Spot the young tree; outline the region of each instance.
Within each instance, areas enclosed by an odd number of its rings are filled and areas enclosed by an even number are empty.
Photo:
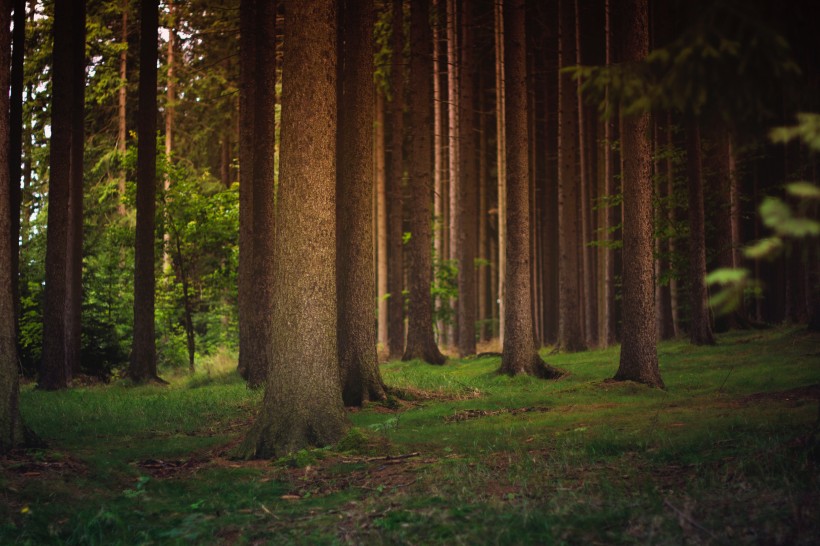
[[[429,0],[411,0],[411,41],[410,78],[412,88],[409,104],[412,144],[410,221],[411,235],[407,245],[410,263],[408,276],[410,297],[407,342],[402,360],[421,359],[432,364],[443,364],[446,360],[437,347],[433,332],[431,287],[432,279],[432,153],[431,145],[432,127],[432,39],[429,18]]]
[[[664,385],[660,375],[656,348],[657,332],[655,320],[653,242],[653,184],[651,173],[650,117],[648,111],[632,116],[624,116],[622,120],[622,139],[624,211],[623,242],[623,312],[622,343],[619,368],[615,376],[615,380],[631,380],[662,388]],[[640,62],[647,56],[649,47],[648,0],[628,0],[623,3],[621,35],[624,39],[623,50],[624,62]]]
[[[142,0],[140,7],[140,53],[138,116],[138,135],[135,260],[134,283],[134,322],[133,341],[129,375],[134,382],[160,381],[157,373],[155,327],[155,222],[156,200],[156,140],[157,118],[157,65],[158,53],[157,42],[159,11],[158,0]]]
[[[77,110],[76,96],[79,86],[75,80],[80,73],[76,68],[78,49],[84,52],[84,9],[67,0],[56,0],[54,7],[54,27],[52,102],[52,131],[49,166],[48,221],[46,252],[46,280],[43,319],[43,354],[38,385],[44,389],[63,389],[69,385],[74,368],[69,351],[75,345],[67,338],[76,331],[70,327],[69,284],[69,246],[72,242],[72,217],[70,209],[70,198],[73,174],[72,161],[77,166],[72,151],[74,140],[76,117],[82,115]]]
[[[9,117],[0,115],[0,231],[3,235],[0,239],[0,453],[4,453],[24,443],[24,429],[19,410],[19,383],[18,360],[14,316],[12,285],[17,280],[12,277],[12,250],[11,239],[5,235],[10,233],[12,213],[10,199],[9,163],[20,158],[9,158]],[[0,0],[0,112],[9,112],[9,95],[11,36],[10,38],[11,0]]]
[[[279,187],[274,255],[274,313],[272,319],[273,351],[262,408],[242,447],[243,454],[248,457],[276,457],[310,446],[320,446],[339,441],[348,425],[342,402],[337,345],[336,238],[336,171],[335,164],[337,113],[336,87],[337,73],[337,3],[333,0],[302,0],[288,5],[288,46],[284,56],[283,74],[287,74],[287,85],[283,86],[281,176]]]
[[[501,372],[511,375],[524,374],[553,379],[563,376],[562,372],[545,364],[538,354],[535,345],[531,306],[530,243],[529,143],[527,115],[526,25],[525,18],[526,13],[524,0],[506,0],[503,7],[504,33],[504,73],[506,104],[506,160],[507,206],[506,247],[507,277],[508,283],[504,308],[506,329],[503,345]]]
[[[339,63],[337,153],[337,263],[338,317],[337,338],[344,404],[350,406],[361,406],[364,402],[385,399],[385,393],[378,367],[375,325],[373,320],[374,280],[372,273],[373,257],[372,211],[373,195],[373,123],[374,119],[373,46],[374,5],[372,0],[339,0]]]

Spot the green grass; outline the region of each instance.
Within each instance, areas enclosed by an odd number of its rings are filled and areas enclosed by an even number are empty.
[[[64,392],[42,392],[25,387],[20,400],[25,420],[48,446],[0,458],[0,544],[812,544],[820,532],[820,489],[816,473],[820,455],[817,437],[820,374],[819,337],[793,328],[725,334],[714,347],[694,347],[683,341],[663,342],[658,350],[667,391],[606,381],[618,366],[618,348],[545,358],[571,374],[558,382],[498,375],[499,358],[468,359],[439,366],[394,361],[382,366],[383,380],[406,399],[349,413],[354,429],[340,445],[300,452],[279,461],[237,462],[230,453],[252,421],[262,393],[248,391],[235,374],[210,370],[193,378],[177,377],[166,387],[95,386]]]

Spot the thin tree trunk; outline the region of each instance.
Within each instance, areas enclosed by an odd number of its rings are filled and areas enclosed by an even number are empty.
[[[659,235],[656,239],[656,293],[655,298],[658,336],[662,340],[670,339],[675,337],[675,327],[673,318],[671,288],[670,283],[663,284],[660,280],[662,276],[669,273],[671,268],[670,255],[670,236]],[[662,154],[667,154],[670,143],[668,139],[668,133],[656,118],[654,124],[655,160],[655,173],[657,193],[662,203],[657,212],[658,216],[658,221],[662,224],[669,222],[669,201],[670,193],[667,181],[670,174],[667,170],[669,164],[661,158]]]
[[[686,137],[689,225],[690,229],[689,252],[689,275],[690,319],[689,330],[691,342],[696,345],[714,344],[710,314],[707,302],[707,292],[705,282],[706,270],[705,225],[701,147],[699,121],[690,115],[687,120]]]
[[[393,97],[391,114],[392,134],[390,174],[387,190],[388,209],[388,291],[390,295],[388,302],[388,351],[390,359],[398,359],[403,355],[405,344],[404,296],[403,193],[404,160],[405,61],[403,53],[405,44],[403,0],[393,0],[392,8],[393,26],[392,83]]]
[[[442,17],[440,0],[432,0],[432,15],[434,23],[432,27],[433,39],[433,112],[434,127],[433,144],[433,177],[433,201],[434,225],[433,238],[434,262],[441,262],[445,260],[443,241],[445,227],[443,209],[445,201],[443,193],[445,172],[443,143],[444,129],[444,123],[442,109],[442,94],[441,61],[442,57],[440,53],[442,43],[441,36],[441,25]],[[439,344],[443,343],[442,336],[444,329],[444,323],[441,319],[436,322],[436,329]],[[439,307],[444,303],[438,297],[434,302],[434,309]]]
[[[378,314],[377,341],[386,351],[388,347],[388,303],[389,299],[388,278],[388,235],[387,231],[388,219],[386,186],[387,182],[385,147],[385,113],[386,107],[384,94],[378,89],[375,94],[375,118],[373,141],[374,139],[374,162],[376,193],[375,191],[376,209],[376,258]]]
[[[158,0],[143,0],[140,6],[140,63],[138,119],[137,195],[136,199],[137,211],[134,288],[134,326],[131,362],[129,374],[133,381],[138,383],[157,380],[155,326],[155,245],[156,143],[157,113],[157,67]]]
[[[478,299],[477,320],[480,325],[479,332],[480,341],[488,341],[491,337],[489,326],[489,320],[490,316],[487,299],[488,295],[488,275],[491,259],[488,242],[488,225],[487,212],[489,208],[488,203],[488,187],[489,181],[487,161],[487,114],[485,110],[485,95],[482,84],[479,99],[479,129],[478,134],[479,142],[478,161],[479,159],[478,178],[479,191],[478,204],[478,256],[480,264],[477,271],[477,281]]]
[[[23,107],[24,61],[26,17],[26,0],[13,0],[13,25],[10,82],[9,131],[9,146],[8,150],[11,234],[11,269],[14,331],[18,334],[14,338],[19,340],[19,323],[21,308],[19,280],[19,272],[22,193],[21,189],[23,141]]]
[[[506,296],[505,292],[506,284],[506,216],[507,212],[506,195],[506,144],[505,105],[504,54],[504,0],[495,1],[494,27],[495,49],[496,127],[498,194],[498,285],[497,292],[499,327],[499,342],[503,346],[505,334],[505,312],[504,308]]]
[[[530,301],[532,294],[530,259],[530,210],[527,103],[526,33],[524,0],[506,0],[503,10],[505,46],[504,57],[506,92],[506,131],[507,183],[508,201],[506,257],[509,283],[505,308],[506,331],[503,346],[501,372],[509,375],[526,374],[544,378],[555,379],[563,376],[562,372],[545,364],[536,351]]]
[[[559,228],[560,250],[559,278],[560,292],[559,344],[562,350],[572,352],[586,349],[581,319],[580,294],[578,234],[579,191],[578,176],[579,158],[577,86],[570,74],[561,73],[559,77],[559,105],[558,120],[559,142],[558,152],[559,158]],[[559,69],[575,64],[574,5],[571,0],[559,0]]]
[[[614,251],[610,246],[613,238],[610,231],[615,224],[615,210],[613,205],[607,202],[604,208],[604,228],[601,234],[604,240],[603,251],[604,292],[602,300],[603,308],[601,314],[601,333],[599,341],[603,346],[611,345],[616,342],[615,327],[616,322],[615,313],[615,262]],[[608,199],[614,196],[616,192],[612,148],[615,133],[613,129],[614,121],[610,119],[604,119],[604,192]],[[610,0],[605,0],[605,62],[608,67],[612,64],[611,23],[611,13]],[[607,102],[609,102],[609,87],[606,90]]]
[[[461,110],[459,106],[461,98],[460,87],[460,67],[458,26],[459,0],[447,0],[447,47],[448,81],[448,138],[449,182],[449,240],[450,260],[460,260],[462,242],[459,235],[459,223],[460,219],[459,202],[461,195],[461,186],[463,182],[460,172],[461,163],[460,158],[461,147],[460,142],[461,133],[460,120]],[[459,298],[450,300],[449,305],[455,312],[453,316],[453,321],[449,326],[448,340],[451,345],[458,346],[460,293]],[[461,263],[457,267],[461,272]]]
[[[166,0],[168,9],[168,39],[166,52],[167,71],[165,114],[165,131],[164,140],[165,160],[170,166],[173,149],[173,133],[176,95],[175,74],[175,49],[176,15],[174,0]],[[171,270],[171,259],[169,250],[170,244],[170,235],[166,227],[163,236],[163,272],[168,275]],[[166,171],[164,175],[164,193],[169,193],[171,182],[170,172]]]
[[[127,65],[128,43],[128,22],[129,0],[122,0],[121,9],[121,45],[119,74],[120,78],[118,93],[118,129],[117,148],[120,155],[120,163],[124,164],[126,151],[127,129],[126,107],[127,103]],[[118,187],[119,195],[118,212],[122,217],[127,214],[125,203],[126,185],[126,170],[122,167],[119,173]]]
[[[432,364],[443,364],[446,360],[436,345],[433,332],[431,287],[432,279],[432,236],[431,229],[432,207],[432,153],[431,146],[433,125],[432,120],[432,38],[429,23],[429,0],[411,0],[411,41],[410,78],[412,85],[409,104],[412,141],[410,224],[411,234],[407,247],[410,260],[409,279],[410,303],[407,341],[403,360],[420,359]]]
[[[613,379],[621,381],[635,381],[659,388],[665,387],[660,375],[656,348],[657,332],[654,314],[653,207],[653,185],[651,173],[651,144],[649,139],[650,117],[648,113],[622,118],[622,139],[624,212],[623,239],[623,313],[622,342],[619,367]],[[621,8],[624,61],[629,62],[641,62],[647,56],[649,49],[649,15],[648,0],[625,0]]]
[[[335,163],[337,115],[337,10],[335,0],[303,0],[288,5],[288,38],[290,45],[285,52],[283,72],[288,79],[282,94],[282,131],[281,178],[276,215],[274,312],[272,321],[273,353],[261,411],[241,449],[245,456],[264,458],[279,457],[310,446],[322,446],[337,442],[349,427],[342,402],[337,345],[336,238],[336,172]],[[363,102],[369,111],[371,102]]]
[[[338,318],[337,339],[343,402],[348,406],[362,406],[365,402],[385,399],[386,395],[379,371],[376,350],[376,330],[372,315],[375,287],[372,272],[373,255],[372,210],[373,186],[373,105],[374,101],[373,68],[373,39],[374,9],[373,0],[341,0],[339,11],[339,63],[337,153],[337,262]]]

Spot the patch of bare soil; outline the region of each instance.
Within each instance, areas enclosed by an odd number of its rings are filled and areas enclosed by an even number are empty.
[[[754,404],[771,401],[790,402],[795,402],[809,400],[820,400],[820,383],[807,386],[794,388],[781,391],[755,393],[739,399],[739,402],[746,404]]]
[[[2,514],[2,504],[6,504],[14,513],[18,513],[23,505],[19,498],[18,493],[25,488],[27,483],[32,482],[67,482],[88,474],[88,470],[85,464],[63,453],[45,450],[15,450],[0,457],[0,482],[4,482],[5,486],[0,493],[0,514]]]
[[[516,415],[525,413],[536,412],[541,413],[550,411],[550,408],[544,407],[526,407],[524,408],[508,408],[495,410],[470,409],[458,411],[448,416],[444,416],[444,421],[448,423],[464,421],[483,417],[499,415]]]

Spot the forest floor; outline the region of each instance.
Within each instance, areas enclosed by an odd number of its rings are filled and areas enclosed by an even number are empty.
[[[248,391],[227,362],[209,363],[195,377],[172,379],[170,386],[128,387],[122,384],[88,386],[64,392],[40,392],[26,385],[22,394],[23,417],[47,446],[0,457],[0,544],[815,544],[820,532],[820,336],[793,328],[725,333],[714,347],[694,347],[683,341],[662,342],[658,350],[667,391],[608,381],[617,368],[618,348],[547,357],[550,363],[571,373],[558,382],[497,375],[498,357],[452,360],[445,366],[395,362],[382,365],[383,378],[398,396],[349,414],[354,428],[338,446],[302,451],[280,461],[233,460],[231,453],[251,423],[262,394]]]

